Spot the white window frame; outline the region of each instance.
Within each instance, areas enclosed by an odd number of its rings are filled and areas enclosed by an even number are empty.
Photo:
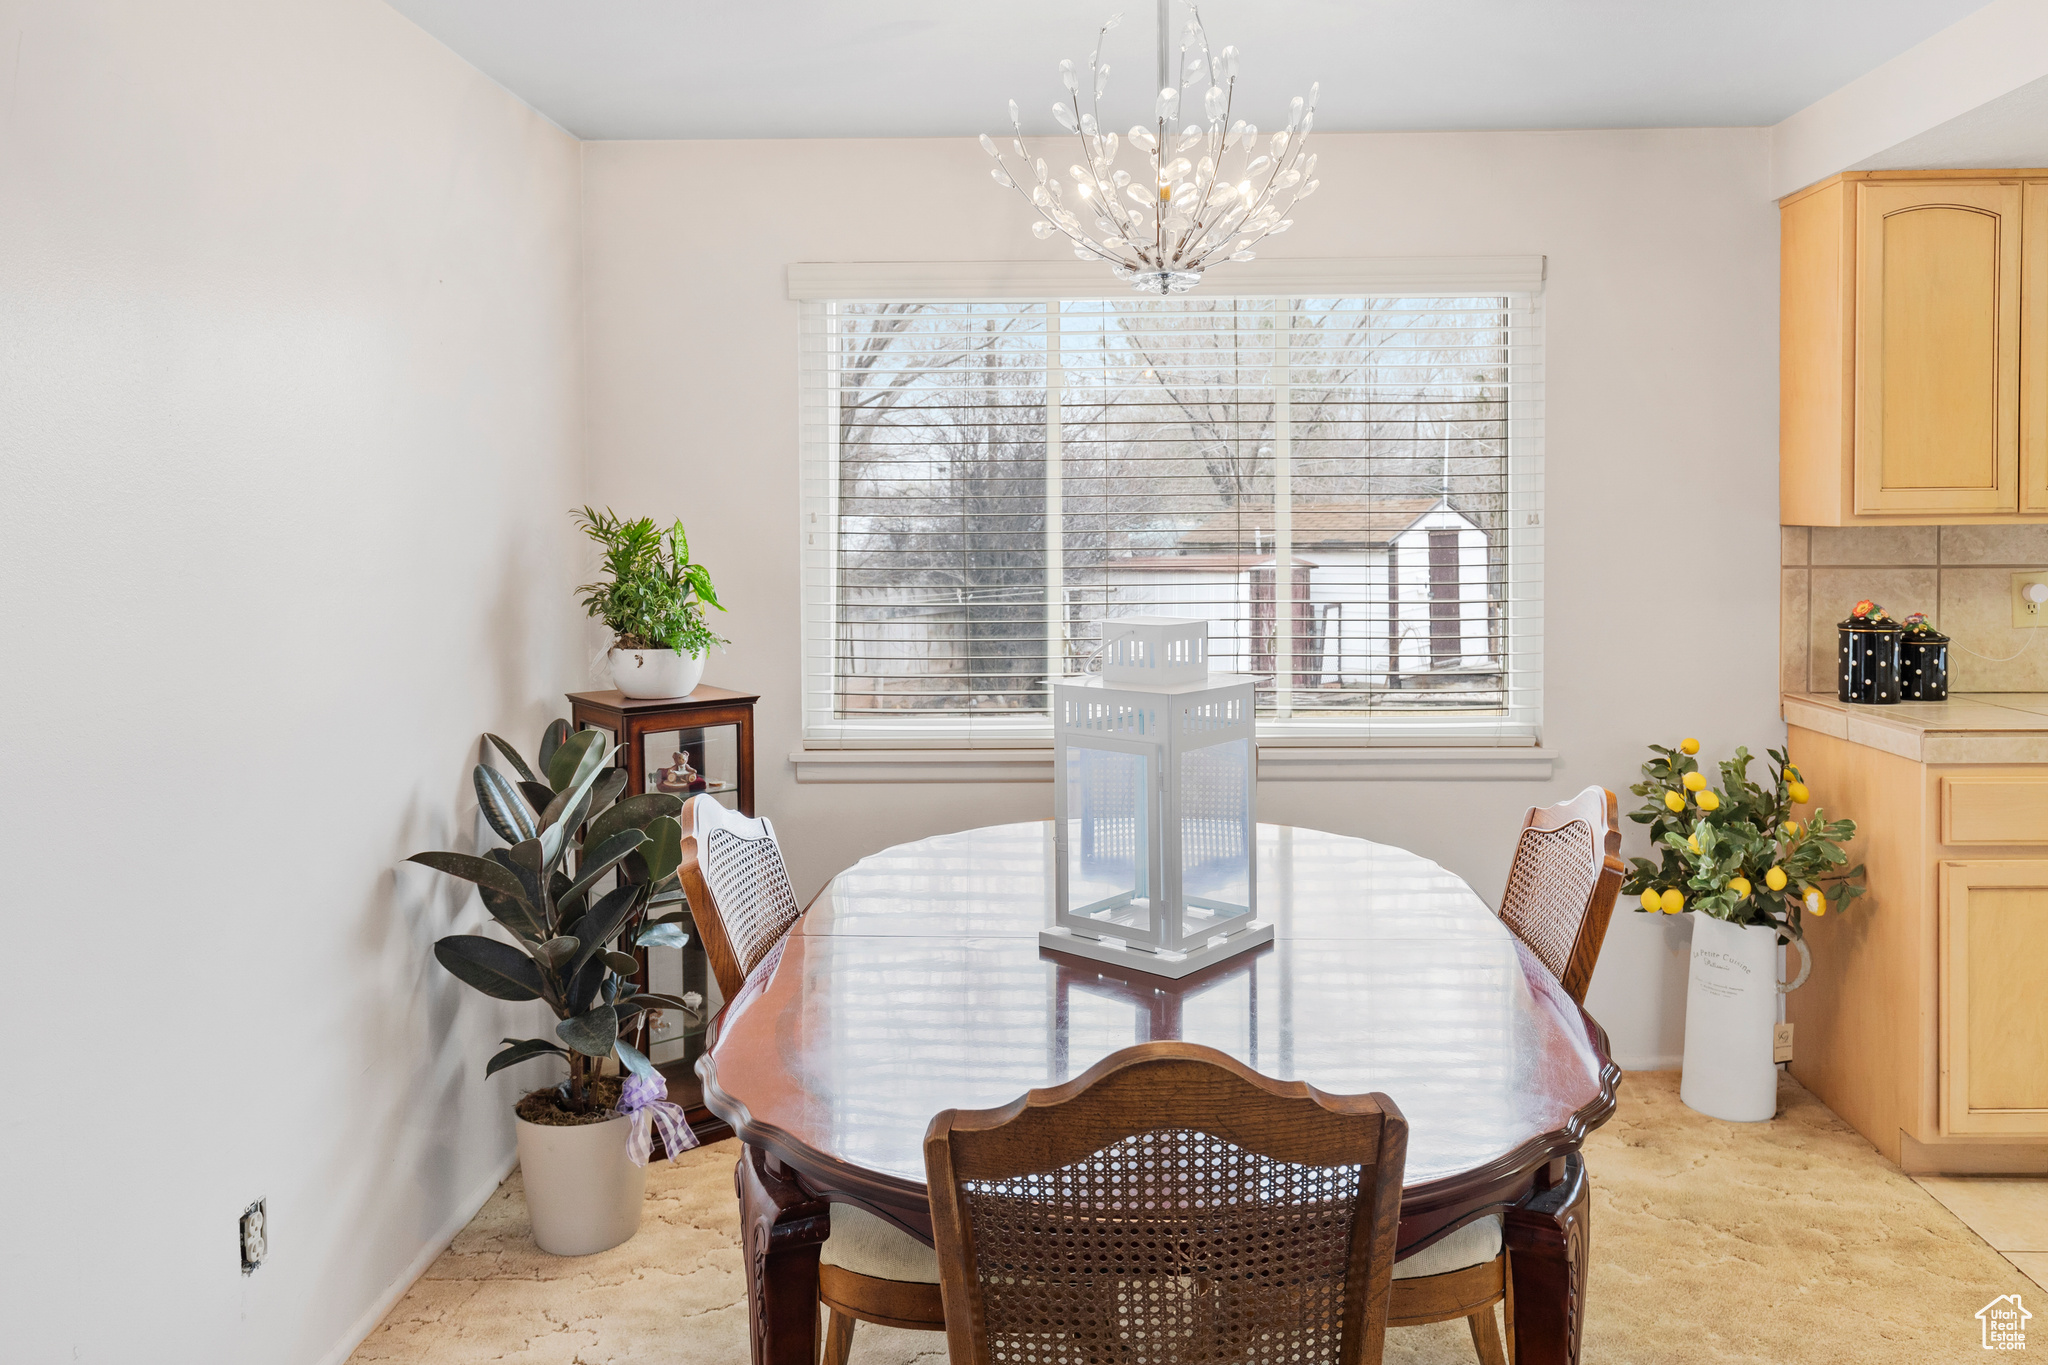
[[[803,747],[790,755],[802,781],[862,782],[904,780],[1050,781],[1050,718],[1037,715],[842,718],[836,715],[836,611],[820,621],[818,604],[837,601],[836,348],[828,344],[835,304],[878,301],[1059,300],[1114,296],[1119,288],[1101,267],[1084,263],[807,263],[788,266],[788,295],[803,306],[799,427]],[[1262,260],[1217,271],[1199,287],[1205,295],[1266,298],[1288,296],[1513,295],[1534,330],[1537,373],[1510,396],[1507,481],[1510,524],[1506,592],[1509,636],[1531,688],[1507,716],[1450,716],[1367,725],[1347,720],[1262,717],[1259,722],[1260,779],[1538,779],[1548,777],[1557,755],[1542,746],[1543,650],[1541,595],[1543,560],[1543,256]],[[1049,441],[1056,440],[1055,396],[1049,394]]]

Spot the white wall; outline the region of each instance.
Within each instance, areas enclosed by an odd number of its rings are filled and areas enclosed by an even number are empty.
[[[1781,741],[1776,699],[1776,222],[1766,130],[1328,136],[1320,141],[1322,190],[1283,245],[1299,256],[1543,253],[1548,259],[1547,742],[1565,756],[1548,783],[1263,783],[1262,817],[1366,835],[1423,851],[1496,898],[1523,808],[1598,783],[1624,789],[1650,742],[1696,733],[1713,752]],[[719,624],[736,642],[706,673],[712,683],[760,690],[762,808],[783,830],[804,895],[862,853],[934,832],[1049,813],[1046,785],[797,785],[786,755],[798,745],[797,306],[785,298],[785,265],[800,261],[1063,259],[1028,235],[1025,209],[995,188],[972,141],[963,140],[591,143],[585,149],[586,361],[593,492],[622,511],[683,516],[732,613]],[[1625,1064],[1677,1063],[1683,1021],[1683,927],[1618,912],[1590,1001]]]
[[[466,772],[486,727],[529,743],[581,674],[579,617],[566,589],[583,563],[564,510],[581,500],[577,334],[578,145],[375,0],[67,0],[0,5],[0,692],[0,819],[13,850],[4,903],[11,978],[0,999],[11,1066],[0,1118],[0,1356],[11,1362],[298,1365],[344,1353],[438,1238],[459,1227],[510,1161],[512,1079],[480,1074],[499,1034],[534,1023],[459,986],[430,960],[431,939],[482,916],[400,857],[475,839]],[[273,1234],[270,1264],[244,1280],[233,1240],[238,1214],[267,1196]]]

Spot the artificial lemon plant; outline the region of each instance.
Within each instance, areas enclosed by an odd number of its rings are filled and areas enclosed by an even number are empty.
[[[1808,805],[1812,794],[1783,751],[1768,750],[1771,785],[1761,785],[1748,774],[1754,759],[1744,746],[1718,765],[1722,783],[1717,790],[1698,766],[1699,741],[1688,737],[1674,749],[1651,744],[1654,757],[1642,765],[1643,780],[1629,789],[1646,803],[1629,817],[1647,827],[1659,861],[1637,856],[1623,888],[1644,912],[1676,914],[1690,909],[1738,924],[1772,926],[1783,943],[1803,936],[1802,916],[1840,910],[1866,891],[1861,864],[1850,869],[1844,846],[1856,836],[1853,819],[1829,820],[1818,807],[1805,822],[1795,818],[1795,808]]]

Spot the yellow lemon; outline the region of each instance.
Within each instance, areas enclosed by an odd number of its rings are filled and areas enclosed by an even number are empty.
[[[1674,812],[1683,811],[1686,804],[1685,798],[1681,793],[1674,791],[1667,791],[1664,798],[1667,808]]]
[[[1809,800],[1810,792],[1804,784],[1795,780],[1789,784],[1788,793],[1790,800],[1795,804],[1804,804]]]
[[[1700,743],[1696,738],[1688,737],[1681,741],[1679,748],[1681,752],[1687,755],[1696,755],[1700,748]]]
[[[1699,793],[1696,799],[1701,810],[1710,812],[1718,809],[1720,799],[1717,793],[1707,790]]]
[[[1696,835],[1689,835],[1687,841],[1688,847],[1693,854],[1698,855],[1702,852],[1698,839]]]
[[[1662,911],[1667,914],[1677,914],[1683,911],[1685,903],[1685,897],[1677,888],[1664,890],[1660,898]]]
[[[1704,776],[1696,771],[1683,775],[1682,784],[1687,791],[1698,792],[1706,787],[1707,782]]]
[[[1728,884],[1730,890],[1734,891],[1738,898],[1746,898],[1751,894],[1752,888],[1751,883],[1739,875],[1731,878]]]
[[[1641,894],[1640,901],[1643,909],[1648,912],[1655,913],[1661,912],[1661,898],[1659,893],[1655,888],[1644,890]]]
[[[1805,892],[1804,903],[1807,911],[1817,916],[1825,916],[1827,909],[1826,896],[1817,888],[1810,888]]]
[[[1778,866],[1773,866],[1766,872],[1764,880],[1768,888],[1774,891],[1782,891],[1786,885],[1788,878],[1782,867]]]
[[[1800,770],[1794,765],[1787,763],[1783,770],[1786,776],[1790,779],[1797,780],[1800,776]]]
[[[1787,821],[1782,828],[1782,835],[1789,840],[1796,840],[1800,835],[1800,825],[1795,821]]]

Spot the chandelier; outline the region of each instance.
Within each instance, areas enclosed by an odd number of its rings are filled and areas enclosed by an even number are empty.
[[[1069,166],[1069,184],[1049,175],[1046,159],[1026,153],[1017,101],[1008,103],[1019,169],[1013,171],[994,139],[983,133],[979,143],[998,163],[991,173],[999,185],[1017,190],[1039,214],[1031,229],[1041,241],[1058,232],[1070,239],[1078,259],[1100,259],[1141,292],[1178,293],[1196,286],[1208,266],[1221,260],[1250,261],[1260,240],[1289,229],[1293,204],[1315,192],[1315,155],[1305,153],[1320,84],[1291,102],[1286,125],[1261,144],[1258,126],[1232,117],[1239,57],[1234,45],[1213,53],[1193,4],[1175,57],[1168,40],[1168,0],[1158,0],[1158,89],[1151,126],[1135,125],[1123,137],[1102,127],[1098,110],[1112,68],[1100,61],[1103,38],[1122,21],[1119,13],[1103,24],[1084,75],[1070,59],[1059,62],[1060,77],[1072,101],[1051,106],[1060,126],[1078,138],[1082,160]],[[1123,149],[1138,153],[1137,173],[1116,167]],[[1199,105],[1200,117],[1181,115]]]

